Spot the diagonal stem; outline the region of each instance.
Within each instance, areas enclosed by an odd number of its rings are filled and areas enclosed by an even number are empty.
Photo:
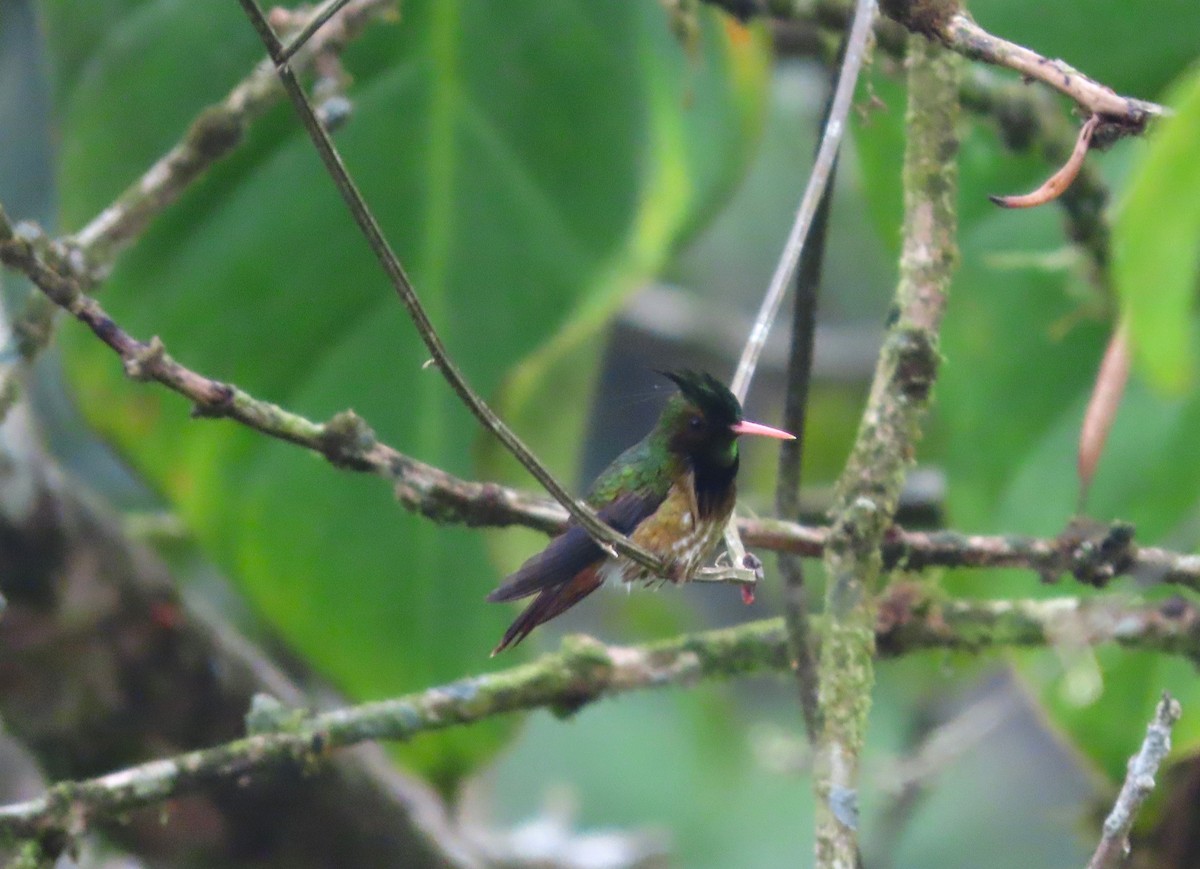
[[[408,313],[437,366],[456,394],[485,428],[493,433],[514,456],[602,547],[625,556],[658,575],[667,575],[666,566],[656,557],[610,527],[587,505],[574,499],[512,431],[468,384],[464,376],[450,357],[419,299],[411,282],[356,185],[283,54],[284,49],[255,0],[239,0],[275,65],[281,80],[337,189]]]
[[[828,184],[845,129],[860,69],[867,51],[875,13],[875,0],[858,0],[855,15],[846,43],[846,49],[815,161],[788,237],[738,364],[730,389],[743,405],[759,359],[809,234],[813,219]],[[725,531],[725,543],[734,567],[747,567],[756,562],[747,556],[737,531],[735,510]]]
[[[323,7],[314,12],[304,26],[283,48],[281,52],[281,60],[288,61],[306,44],[316,31],[323,26],[346,5],[351,1],[349,0],[327,0]]]
[[[822,195],[829,181],[846,126],[860,69],[867,51],[875,10],[875,0],[858,0],[837,84],[815,162],[782,253],[745,346],[730,388],[739,401],[744,402],[759,359],[805,244]]]
[[[800,516],[800,495],[809,392],[811,385],[817,306],[836,166],[836,161],[829,181],[819,202],[808,244],[802,252],[798,267],[783,427],[797,438],[781,445],[776,496],[776,515],[793,521]],[[794,662],[804,723],[810,742],[815,742],[820,726],[817,667],[811,634],[809,606],[802,559],[792,554],[779,553],[778,564],[783,581],[784,614],[789,636],[789,646]]]

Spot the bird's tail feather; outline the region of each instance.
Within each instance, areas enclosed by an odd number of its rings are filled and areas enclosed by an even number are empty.
[[[517,645],[536,627],[564,612],[599,587],[603,581],[597,566],[576,575],[567,582],[542,589],[534,599],[509,627],[500,642],[491,653],[494,657],[508,647]]]
[[[486,596],[488,601],[499,602],[514,600],[533,595],[543,590],[559,586],[604,558],[604,553],[583,528],[573,526],[550,542],[545,549],[531,557],[499,587]]]

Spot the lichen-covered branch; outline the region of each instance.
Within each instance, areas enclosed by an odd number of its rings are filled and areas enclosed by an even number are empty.
[[[1159,702],[1140,749],[1129,761],[1127,774],[1114,806],[1104,823],[1101,839],[1086,869],[1116,869],[1125,865],[1130,851],[1128,839],[1136,814],[1155,786],[1155,779],[1159,766],[1169,753],[1171,746],[1171,730],[1182,714],[1180,704],[1165,692]]]
[[[956,253],[956,217],[955,212],[958,97],[958,58],[923,37],[909,39],[907,137],[904,167],[905,212],[899,284],[888,330],[858,435],[840,480],[838,498],[824,556],[827,577],[826,620],[818,672],[822,726],[815,759],[817,810],[816,866],[852,869],[857,863],[857,775],[873,684],[874,624],[878,586],[883,570],[883,545],[894,516],[907,467],[911,463],[922,419],[938,369],[938,333]]]
[[[194,417],[231,419],[265,434],[316,451],[338,467],[376,474],[394,482],[399,499],[407,506],[440,521],[457,521],[475,525],[523,524],[547,531],[562,526],[564,511],[545,499],[490,484],[465,482],[400,453],[377,440],[370,428],[355,414],[348,410],[321,424],[249,395],[239,388],[192,371],[173,359],[159,339],[139,340],[117,325],[95,299],[85,294],[80,281],[62,261],[61,249],[26,223],[14,228],[0,209],[0,262],[26,274],[54,304],[66,310],[118,354],[130,378],[157,382],[192,401]]]
[[[263,61],[220,102],[206,108],[197,115],[179,141],[85,226],[58,245],[60,266],[65,276],[85,292],[90,292],[107,277],[117,256],[136,241],[158,215],[179,199],[215,163],[232,152],[240,143],[247,127],[284,96],[271,62]],[[0,420],[16,396],[19,367],[33,359],[49,342],[53,334],[55,307],[40,295],[32,295],[12,324],[18,358],[0,363]],[[370,24],[387,16],[397,0],[351,0],[334,19],[319,31],[291,61],[301,71],[309,69],[317,57],[341,50]]]
[[[457,682],[398,698],[314,715],[297,714],[262,701],[251,716],[252,734],[234,742],[132,767],[90,780],[57,784],[41,797],[0,809],[0,839],[27,838],[58,832],[77,834],[98,818],[118,816],[137,807],[155,804],[215,781],[248,781],[262,771],[283,765],[301,769],[323,761],[332,750],[368,740],[407,740],[424,733],[507,713],[544,707],[565,716],[594,701],[627,692],[758,673],[787,673],[791,668],[783,619],[773,619],[632,647],[608,646],[587,637],[567,638],[560,651],[518,667]],[[874,627],[879,655],[887,657],[934,649],[979,652],[992,648],[1037,647],[1066,635],[1088,644],[1118,643],[1126,647],[1179,655],[1200,661],[1200,611],[1190,602],[1175,600],[1159,606],[1124,606],[1110,599],[1084,601],[1077,598],[977,602],[936,600],[914,584],[899,584],[882,600]]]

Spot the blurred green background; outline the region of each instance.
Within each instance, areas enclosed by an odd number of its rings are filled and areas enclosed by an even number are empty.
[[[398,22],[373,28],[344,55],[354,113],[336,140],[464,372],[558,473],[579,486],[652,424],[666,390],[652,368],[700,366],[728,378],[805,182],[827,83],[828,33],[741,25],[709,7],[674,21],[659,2],[405,0]],[[484,593],[541,542],[534,533],[441,527],[403,512],[380,481],[338,472],[303,452],[224,423],[194,422],[175,395],[126,381],[109,351],[67,322],[36,389],[50,440],[79,477],[131,511],[165,511],[182,519],[188,534],[168,551],[195,594],[233,602],[250,631],[272,633],[352,699],[380,698],[516,662],[578,629],[628,643],[780,612],[771,587],[747,610],[731,589],[668,589],[656,594],[599,594],[498,662],[486,657],[513,612],[483,602]],[[454,401],[349,221],[289,108],[281,105],[250,129],[245,144],[170,209],[123,259],[102,292],[112,316],[139,338],[159,334],[179,361],[317,420],[351,406],[396,448],[461,475],[533,485]],[[1082,865],[1093,837],[1085,816],[1122,768],[1163,688],[1200,710],[1189,664],[1109,651],[1079,661],[1048,652],[1009,661],[933,654],[881,665],[863,781],[865,853],[872,867]],[[994,119],[963,115],[961,260],[944,335],[945,366],[908,500],[963,531],[1057,534],[1076,508],[1074,438],[1117,302],[1068,243],[1059,211],[997,212],[985,195],[1030,190],[1053,169],[1036,155],[1006,149]],[[679,866],[765,866],[808,860],[812,808],[793,684],[783,679],[621,697],[563,721],[541,713],[420,738],[396,753],[489,824],[566,811],[581,828],[649,828],[667,840]],[[172,144],[193,116],[245,75],[261,50],[235,4],[66,0],[0,1],[4,93],[29,123],[0,127],[0,199],[11,214],[75,232]],[[1143,315],[1141,299],[1164,287],[1135,262],[1120,274],[1121,303],[1136,316],[1191,324],[1200,219],[1175,201],[1200,202],[1200,181],[1183,160],[1200,142],[1194,86],[1200,15],[1192,0],[1066,4],[979,0],[970,7],[981,25],[1084,70],[1125,94],[1178,104],[1173,148],[1131,139],[1089,159],[1111,186],[1115,215],[1130,197],[1151,201],[1117,219],[1117,245],[1156,234],[1157,214],[1171,214],[1178,265],[1167,311]],[[817,506],[850,447],[894,282],[904,93],[898,65],[880,53],[866,72],[834,199],[805,471]],[[1196,400],[1189,328],[1182,343],[1157,352],[1145,346],[1088,504],[1093,517],[1134,521],[1141,541],[1192,551],[1198,542]],[[1081,593],[1072,583],[1048,589],[1030,574],[931,577],[960,595],[1021,596]],[[775,421],[781,405],[787,328],[777,328],[748,404],[750,417]],[[946,721],[965,733],[916,790],[905,789],[905,759]],[[776,453],[759,443],[747,447],[743,504],[769,513]],[[1186,716],[1176,735],[1181,752],[1196,746],[1200,716]],[[1121,593],[1157,595],[1152,577],[1120,582]],[[1070,692],[1083,671],[1094,690]]]

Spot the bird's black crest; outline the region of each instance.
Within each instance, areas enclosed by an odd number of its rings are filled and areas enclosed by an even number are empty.
[[[742,421],[742,408],[738,400],[727,387],[710,374],[691,370],[658,371],[678,386],[684,397],[697,406],[711,425],[719,427],[730,427]]]

